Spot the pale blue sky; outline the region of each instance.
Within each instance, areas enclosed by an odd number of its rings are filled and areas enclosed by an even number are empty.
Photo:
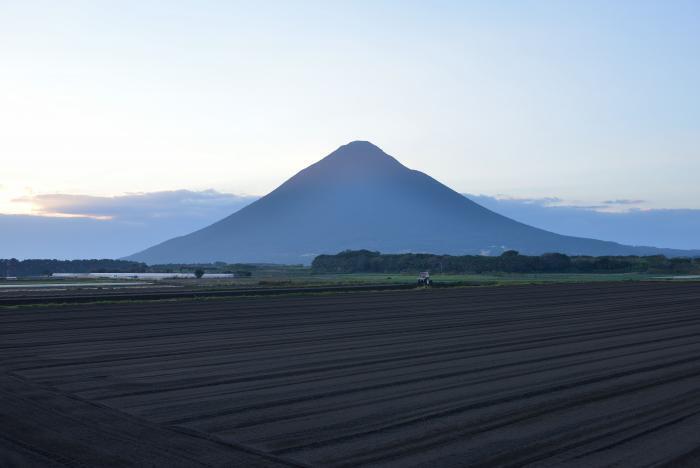
[[[558,197],[570,203],[595,203],[607,199],[637,199],[647,208],[700,208],[700,1],[388,2],[374,1],[320,2],[108,1],[0,1],[0,213],[28,212],[33,205],[12,200],[50,193],[103,195],[185,189],[260,195],[270,191],[294,173],[352,139],[369,139],[410,167],[423,171],[461,192],[518,197]]]

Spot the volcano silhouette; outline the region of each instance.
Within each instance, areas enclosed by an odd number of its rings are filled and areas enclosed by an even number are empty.
[[[218,222],[190,234],[164,242],[126,258],[151,264],[215,262],[310,263],[316,255],[351,249],[369,249],[386,253],[413,252],[447,254],[498,254],[511,248],[525,254],[559,253],[594,255],[637,255],[652,254],[683,255],[683,251],[626,246],[617,243],[560,235],[520,223],[486,209],[423,173],[406,167],[374,145],[365,141],[355,141],[341,147],[323,159],[301,171],[269,194]]]

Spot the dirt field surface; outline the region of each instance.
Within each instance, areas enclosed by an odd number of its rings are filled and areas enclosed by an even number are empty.
[[[700,466],[700,283],[633,283],[563,284],[246,298],[225,300],[81,305],[0,309],[0,466],[526,466]]]
[[[267,287],[245,288],[191,288],[167,287],[155,285],[115,288],[84,287],[80,290],[68,289],[56,290],[52,288],[47,288],[43,290],[5,290],[0,293],[0,306],[33,305],[125,301],[163,300],[226,297],[256,296],[271,295],[346,292],[415,289],[416,284],[366,284],[362,285],[346,285],[338,286],[330,285],[311,287],[298,286],[283,288]]]

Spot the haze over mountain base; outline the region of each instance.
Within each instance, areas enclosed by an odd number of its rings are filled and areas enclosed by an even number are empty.
[[[125,258],[150,263],[238,262],[310,263],[316,255],[351,249],[369,249],[386,253],[417,252],[460,255],[471,254],[497,255],[506,250],[515,249],[525,254],[536,255],[548,252],[558,252],[573,255],[654,255],[681,256],[700,255],[700,251],[627,246],[612,242],[560,235],[520,223],[490,211],[421,172],[409,169],[371,143],[363,141],[355,141],[341,147],[320,161],[299,172],[271,193],[216,223],[187,235],[169,240]]]

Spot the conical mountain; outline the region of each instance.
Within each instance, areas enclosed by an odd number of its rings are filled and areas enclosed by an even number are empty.
[[[347,249],[371,249],[385,253],[410,252],[453,254],[498,254],[507,249],[515,249],[526,254],[557,252],[572,254],[607,255],[664,253],[673,255],[675,251],[625,246],[616,243],[559,235],[523,224],[490,211],[421,172],[409,169],[371,143],[364,141],[355,141],[341,147],[323,159],[301,171],[266,196],[216,223],[193,233],[172,239],[133,255],[127,258],[153,264],[164,263],[231,262],[310,263],[317,254],[334,253]]]

